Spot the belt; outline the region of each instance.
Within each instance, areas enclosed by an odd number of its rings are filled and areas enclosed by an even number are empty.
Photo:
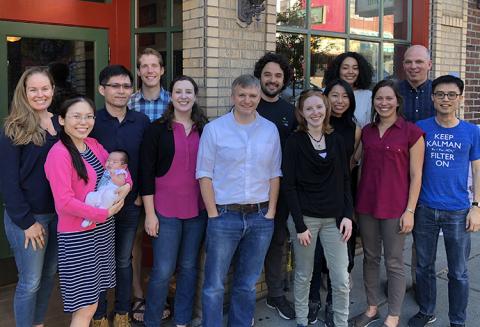
[[[223,208],[227,211],[233,211],[240,212],[246,214],[257,212],[260,210],[268,207],[268,201],[252,204],[235,204],[217,205],[218,210],[219,209]]]

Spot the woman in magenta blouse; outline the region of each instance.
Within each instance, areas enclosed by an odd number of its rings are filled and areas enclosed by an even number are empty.
[[[405,281],[403,253],[403,247],[406,234],[411,232],[414,224],[414,213],[420,190],[424,151],[424,141],[422,129],[402,118],[402,99],[393,81],[384,79],[376,85],[372,92],[372,103],[374,110],[373,122],[365,126],[362,131],[363,156],[356,209],[359,214],[359,226],[364,252],[364,284],[366,292],[368,307],[364,313],[355,318],[355,327],[362,327],[379,319],[378,306],[380,302],[379,267],[383,244],[388,284],[388,313],[383,326],[392,327],[398,326],[400,313],[405,291]]]
[[[168,290],[169,281],[178,266],[175,302],[174,321],[177,326],[185,326],[191,321],[197,276],[197,260],[206,225],[206,216],[198,182],[195,178],[196,161],[201,131],[208,120],[195,102],[198,88],[194,80],[187,76],[180,76],[173,80],[170,87],[171,101],[162,117],[151,124],[145,133],[141,149],[140,189],[145,209],[145,230],[149,236],[153,236],[153,265],[148,286],[144,323],[147,327],[160,325]]]

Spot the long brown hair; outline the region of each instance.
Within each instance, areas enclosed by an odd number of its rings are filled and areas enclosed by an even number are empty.
[[[330,125],[331,107],[330,101],[328,99],[319,89],[309,89],[311,90],[306,90],[301,93],[295,108],[295,116],[297,120],[298,124],[297,130],[307,132],[308,128],[306,120],[303,115],[302,110],[303,112],[304,103],[309,97],[316,96],[322,99],[324,103],[326,111],[325,117],[323,121],[322,128],[322,132],[326,134],[333,132],[333,127]]]
[[[40,125],[40,118],[37,112],[32,108],[28,102],[26,91],[26,82],[33,74],[40,74],[44,75],[49,79],[52,89],[52,98],[53,94],[54,82],[52,77],[46,68],[42,67],[32,67],[25,71],[20,78],[15,89],[10,109],[10,113],[5,120],[4,127],[5,135],[11,139],[15,145],[25,145],[31,143],[41,147],[45,142],[46,132]]]
[[[192,106],[191,118],[196,129],[201,133],[206,123],[208,123],[208,120],[203,111],[198,105],[196,101]],[[175,117],[174,108],[171,100],[162,116],[157,122],[163,123],[167,123],[170,130],[171,128],[171,124]],[[180,81],[188,81],[192,84],[194,88],[194,93],[196,97],[198,94],[198,86],[194,80],[188,76],[182,75],[177,77],[171,82],[169,90],[172,94],[174,85]]]

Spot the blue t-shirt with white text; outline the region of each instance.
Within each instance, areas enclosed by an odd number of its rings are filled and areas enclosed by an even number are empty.
[[[425,138],[425,158],[423,171],[422,184],[419,200],[419,203],[434,209],[454,211],[466,209],[470,207],[467,183],[470,162],[476,160],[480,159],[480,133],[478,128],[473,124],[460,120],[459,124],[454,127],[448,128],[442,127],[436,121],[434,117],[419,121],[416,124],[426,133]]]

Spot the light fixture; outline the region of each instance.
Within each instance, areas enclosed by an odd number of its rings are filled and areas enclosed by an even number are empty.
[[[253,17],[255,17],[256,21],[260,21],[260,17],[261,13],[265,10],[264,0],[238,0],[237,9],[237,14],[238,18],[241,22],[246,23],[247,26],[251,24],[253,20]]]
[[[21,38],[20,36],[6,36],[6,40],[9,42],[16,42],[22,39]]]

